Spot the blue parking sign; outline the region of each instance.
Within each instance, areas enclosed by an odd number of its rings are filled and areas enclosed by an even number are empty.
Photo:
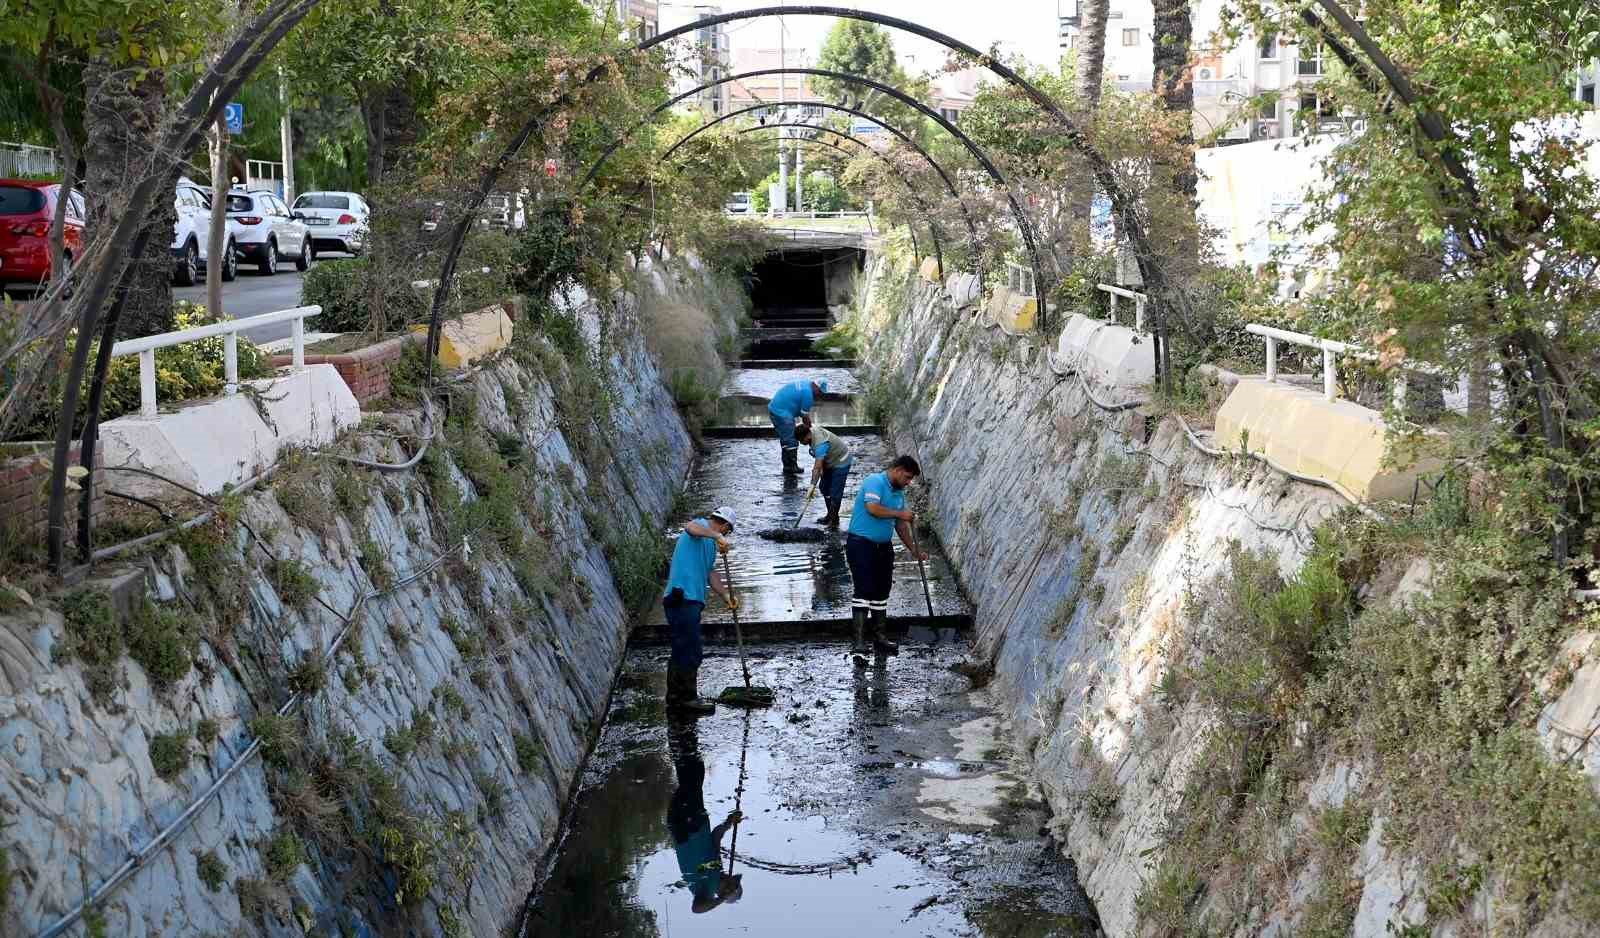
[[[243,133],[244,107],[242,103],[231,102],[225,105],[224,111],[225,123],[227,131],[234,134]]]

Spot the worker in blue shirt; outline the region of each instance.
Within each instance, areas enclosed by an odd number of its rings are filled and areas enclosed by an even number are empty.
[[[798,476],[801,472],[798,463],[798,445],[795,434],[796,420],[809,427],[811,423],[810,415],[815,405],[816,399],[827,392],[827,381],[815,382],[802,380],[787,384],[773,395],[769,403],[769,416],[779,439],[783,462],[783,475],[788,476]]]
[[[732,508],[722,506],[708,517],[691,521],[678,536],[671,560],[668,580],[662,601],[670,632],[671,652],[668,664],[666,702],[669,710],[683,711],[698,715],[714,712],[715,704],[697,696],[697,674],[703,655],[701,621],[709,584],[733,609],[737,602],[716,568],[718,551],[725,552],[731,547],[727,537],[734,530],[735,514]]]
[[[805,444],[814,460],[810,482],[823,496],[826,507],[826,514],[816,522],[821,525],[833,527],[838,525],[846,481],[852,465],[852,454],[849,444],[843,439],[820,425],[809,426],[803,424],[795,429],[796,440]]]
[[[915,559],[926,560],[928,556],[915,546],[911,533],[913,514],[905,506],[905,490],[920,474],[920,467],[914,458],[900,455],[887,470],[868,476],[860,485],[846,539],[846,556],[853,583],[852,611],[854,630],[853,654],[864,656],[867,650],[865,638],[868,617],[870,612],[874,650],[883,655],[896,654],[899,647],[887,638],[886,627],[888,599],[892,584],[894,559],[892,540],[896,533]]]

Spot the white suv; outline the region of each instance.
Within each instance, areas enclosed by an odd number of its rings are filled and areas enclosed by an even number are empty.
[[[341,251],[352,254],[360,254],[364,247],[371,208],[358,193],[338,191],[304,192],[296,198],[293,207],[294,215],[306,224],[317,249]]]
[[[306,271],[315,260],[315,245],[305,224],[294,216],[286,204],[273,193],[265,190],[249,191],[230,190],[226,193],[228,218],[235,233],[237,254],[243,259],[255,264],[264,276],[276,273],[280,260],[293,258],[297,270]]]
[[[176,187],[175,196],[176,220],[171,248],[174,260],[173,280],[176,285],[191,286],[199,282],[205,269],[209,239],[210,205],[207,192],[187,179],[181,179]],[[233,280],[237,267],[231,249],[224,261],[223,276],[224,280]],[[228,232],[230,248],[233,243],[233,227],[230,223]]]

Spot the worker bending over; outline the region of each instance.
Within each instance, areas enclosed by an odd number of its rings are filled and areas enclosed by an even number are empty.
[[[666,699],[668,709],[697,714],[714,713],[715,704],[698,696],[697,677],[703,654],[701,621],[709,584],[733,609],[737,602],[715,566],[718,551],[725,552],[731,547],[727,537],[734,530],[735,514],[731,508],[723,507],[713,512],[708,519],[697,519],[688,523],[677,538],[670,564],[669,577],[663,597],[663,606],[670,630],[671,652],[668,665]]]
[[[825,526],[838,526],[846,482],[852,463],[852,455],[848,442],[820,425],[809,426],[801,425],[794,430],[798,442],[807,444],[809,452],[814,459],[811,475],[811,485],[821,493],[826,506],[826,514],[816,522]]]
[[[896,532],[907,549],[917,560],[926,560],[928,556],[917,548],[911,534],[912,513],[905,506],[905,490],[920,474],[919,464],[911,456],[899,456],[888,470],[871,475],[861,483],[848,529],[846,556],[853,583],[852,609],[854,630],[853,654],[865,656],[867,650],[865,635],[869,612],[874,649],[881,655],[896,654],[899,647],[886,636],[887,603],[892,584],[894,559],[892,540]]]
[[[801,471],[798,465],[796,430],[796,420],[801,421],[806,428],[811,426],[811,414],[817,398],[827,392],[827,381],[815,382],[802,380],[787,384],[773,395],[769,403],[769,416],[780,442],[783,465],[783,475],[788,476],[798,476]]]

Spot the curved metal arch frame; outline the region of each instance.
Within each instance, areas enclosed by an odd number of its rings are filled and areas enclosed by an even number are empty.
[[[823,102],[805,102],[803,106],[820,108],[870,119],[904,143],[921,157],[938,174],[960,209],[974,246],[980,243],[977,228],[966,205],[948,172],[909,135],[868,112],[842,105]],[[681,139],[665,152],[659,159],[665,159],[678,147],[699,133],[735,117],[775,107],[770,104],[760,104],[747,107],[722,115]],[[848,135],[842,135],[849,139],[857,139]],[[798,125],[810,127],[815,125]]]
[[[675,105],[705,90],[731,82],[756,77],[793,74],[819,76],[866,86],[889,96],[932,120],[964,146],[1005,193],[1028,250],[1034,277],[1034,292],[1041,323],[1048,323],[1048,310],[1036,238],[1031,221],[1005,177],[983,149],[943,115],[897,88],[867,77],[831,70],[797,66],[793,67],[755,70],[727,75],[699,85],[659,104],[609,145],[591,165],[577,188],[582,192],[613,154],[638,131]]]

